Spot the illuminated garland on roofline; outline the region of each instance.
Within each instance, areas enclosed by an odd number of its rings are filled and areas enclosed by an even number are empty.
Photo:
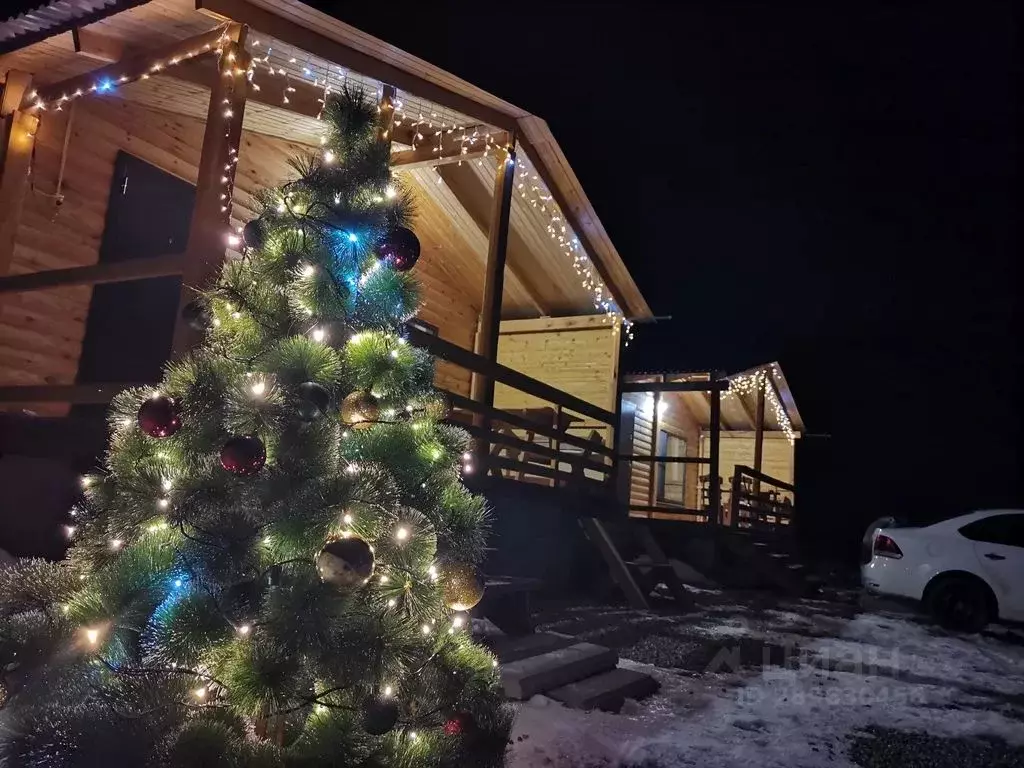
[[[795,440],[796,434],[791,421],[773,386],[767,369],[762,368],[752,373],[739,375],[729,378],[729,387],[725,395],[733,395],[737,397],[748,394],[764,391],[765,400],[781,430],[792,445]],[[772,366],[771,374],[775,374],[775,366]]]

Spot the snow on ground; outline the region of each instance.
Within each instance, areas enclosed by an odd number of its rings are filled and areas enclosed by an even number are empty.
[[[619,650],[622,655],[643,655],[656,647],[659,666],[627,661],[621,663],[653,675],[663,686],[658,694],[643,702],[628,702],[621,714],[573,711],[541,696],[519,706],[507,768],[554,766],[579,768],[815,768],[819,766],[850,768],[849,739],[872,725],[952,737],[994,736],[1024,747],[1024,646],[984,636],[971,638],[949,635],[907,616],[885,613],[825,614],[821,605],[801,600],[780,610],[743,611],[745,615],[728,617],[711,610],[671,617],[671,625],[653,623],[652,615],[632,612],[642,628],[656,628],[657,636],[644,636]],[[600,643],[597,616],[623,618],[629,611],[607,609],[587,618],[591,640]],[[784,648],[782,655],[766,653],[759,664],[744,656],[754,640],[763,643],[759,648]],[[659,646],[673,643],[681,647],[674,657]],[[609,630],[608,638],[624,636],[622,626]],[[695,657],[693,645],[711,645]],[[685,661],[662,663],[662,658],[679,658]],[[686,666],[698,657],[703,667]]]

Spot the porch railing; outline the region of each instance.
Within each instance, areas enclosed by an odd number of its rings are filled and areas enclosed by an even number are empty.
[[[762,532],[772,532],[785,530],[792,524],[795,504],[795,486],[743,465],[736,465],[731,482],[728,504],[729,517],[726,523],[734,528]]]
[[[453,407],[449,420],[469,432],[476,439],[472,471],[490,476],[555,487],[571,486],[609,492],[616,472],[616,454],[612,447],[617,425],[616,414],[501,364],[487,359],[414,326],[407,328],[409,342],[425,349],[435,356],[478,376],[485,377],[543,403],[537,406],[520,408],[502,408],[478,401],[459,393],[443,390]],[[589,424],[581,433],[579,425]]]

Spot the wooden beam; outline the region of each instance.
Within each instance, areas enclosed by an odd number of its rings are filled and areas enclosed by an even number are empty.
[[[406,121],[392,123],[391,138],[394,143],[410,147],[415,145],[415,149],[400,149],[392,151],[391,164],[406,170],[474,159],[509,143],[509,132],[495,130],[483,125],[467,126],[465,133],[470,139],[463,142],[462,133],[444,134],[440,143],[425,129],[424,139],[416,139],[418,129]],[[270,76],[265,66],[257,64],[248,96],[248,101],[315,119],[322,113],[324,90],[303,81],[278,75]],[[206,88],[212,88],[218,75],[216,69],[206,61],[195,60],[180,63],[166,71],[166,76]]]
[[[765,394],[763,386],[758,388],[756,404],[756,410],[754,418],[755,429],[753,469],[759,472],[762,470],[762,464],[764,429]]]
[[[461,167],[457,165],[447,165],[437,169],[442,179],[479,229],[486,234],[491,233],[494,212],[493,197],[488,193],[484,184],[469,166]],[[506,263],[511,278],[522,290],[536,311],[542,315],[550,314],[550,309],[542,301],[539,291],[516,265],[522,261],[522,254],[529,253],[529,247],[521,236],[510,224],[507,250],[512,256],[511,263]],[[487,205],[487,200],[492,200],[492,207]],[[499,168],[499,179],[503,169]]]
[[[0,100],[0,213],[0,275],[7,275],[12,261],[17,230],[20,222],[24,199],[27,192],[36,131],[38,127],[38,118],[21,108],[31,86],[31,75],[12,69],[7,74]]]
[[[0,294],[25,292],[60,287],[122,282],[141,279],[182,274],[183,254],[166,255],[115,262],[101,263],[84,267],[52,270],[0,278]]]
[[[721,391],[717,390],[711,392],[709,436],[710,440],[709,485],[709,516],[716,524],[721,522],[721,484],[719,476],[720,470],[721,404]]]
[[[126,83],[147,78],[159,72],[163,72],[177,61],[190,59],[204,55],[238,36],[240,29],[238,25],[228,25],[134,55],[89,72],[40,88],[36,96],[35,104],[39,109],[59,107],[65,101],[92,93],[111,91]]]
[[[118,62],[125,57],[125,48],[122,41],[99,33],[92,29],[75,26],[72,30],[72,39],[75,52],[85,57],[108,63]]]
[[[108,404],[116,394],[128,388],[151,386],[157,382],[128,382],[126,383],[110,383],[63,385],[21,386],[0,386],[0,403],[11,404],[27,404],[51,402],[75,404]]]
[[[200,333],[189,327],[181,315],[181,310],[192,299],[194,290],[206,288],[217,276],[229,241],[230,201],[223,198],[233,187],[248,87],[246,72],[250,57],[244,47],[247,29],[243,27],[232,30],[234,38],[223,47],[219,60],[220,77],[211,92],[197,179],[196,191],[189,235],[184,257],[182,289],[174,334],[173,353],[178,359],[200,340]]]
[[[456,92],[435,82],[403,69],[337,40],[325,36],[290,19],[242,0],[197,0],[196,8],[221,18],[230,19],[269,35],[286,44],[361,74],[410,92],[491,125],[511,131],[515,131],[515,117]]]
[[[711,381],[661,382],[627,382],[623,384],[622,392],[691,392],[696,391],[701,392],[724,391],[728,389],[728,380],[712,380]]]
[[[481,127],[467,127],[468,138],[464,139],[462,132],[443,135],[440,142],[429,140],[419,140],[417,148],[392,152],[391,160],[392,166],[401,166],[403,171],[424,167],[432,167],[476,159],[497,151],[510,144],[510,136],[507,132],[485,133],[481,131]],[[479,135],[473,137],[474,132]]]
[[[488,247],[484,285],[480,316],[480,324],[475,343],[475,353],[491,363],[496,363],[500,328],[501,306],[502,302],[515,163],[515,150],[510,148],[507,161],[499,164],[496,176],[489,220]],[[493,405],[495,382],[492,376],[476,374],[471,383],[471,398],[489,405]],[[487,453],[485,448],[480,455]]]

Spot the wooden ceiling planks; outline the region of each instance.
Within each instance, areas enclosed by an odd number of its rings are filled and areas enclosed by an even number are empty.
[[[548,234],[550,216],[529,206],[519,195],[513,196],[511,248],[503,302],[503,319],[548,315],[595,313],[591,294],[582,286],[571,260]],[[454,275],[461,293],[478,306],[483,277],[486,237],[472,217],[443,184],[436,185],[437,171],[428,167],[401,174],[415,181],[422,199],[431,203],[421,206],[430,219],[428,241],[448,251],[446,260],[458,265]],[[90,25],[89,29],[122,42],[128,51],[154,47],[215,28],[218,21],[194,8],[193,0],[156,0]],[[176,78],[171,66],[158,75],[119,87],[117,97],[164,112],[204,119],[210,92],[197,82]],[[1,58],[0,69],[15,68],[42,72],[37,82],[52,83],[96,69],[96,61],[75,53],[69,32]],[[250,99],[243,124],[246,131],[288,140],[299,147],[317,146],[321,127],[314,117]],[[300,23],[328,24],[337,33],[337,21],[292,2],[272,8],[274,13],[294,12]],[[523,112],[437,69],[438,76],[451,78],[450,86],[467,89],[467,98],[481,98],[490,108]],[[482,164],[467,161],[490,199],[495,171],[493,158],[484,158]],[[379,55],[414,58],[346,26],[351,34],[368,45]],[[295,76],[295,84],[309,90],[313,84],[299,81],[305,60],[283,61],[280,50],[271,57]],[[431,103],[406,95],[409,109],[431,109]],[[434,119],[448,119],[457,114],[434,104]],[[254,30],[252,39],[260,38],[264,48],[274,40]],[[433,218],[443,212],[447,219],[443,226]],[[375,51],[382,44],[388,51]]]

